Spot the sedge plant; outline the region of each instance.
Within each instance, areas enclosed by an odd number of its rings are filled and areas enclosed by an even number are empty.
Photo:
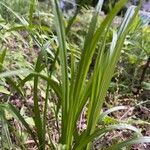
[[[39,150],[44,150],[48,146],[46,142],[46,132],[53,132],[46,129],[47,123],[46,117],[49,110],[48,104],[49,96],[52,90],[57,95],[58,101],[56,105],[57,111],[61,113],[60,126],[60,136],[57,144],[52,146],[51,149],[80,150],[87,150],[91,149],[92,142],[96,137],[101,137],[108,132],[118,129],[121,130],[127,129],[137,133],[130,139],[114,145],[106,149],[113,150],[119,149],[133,144],[140,143],[150,142],[150,137],[143,137],[139,130],[131,125],[118,123],[105,125],[101,123],[102,118],[104,118],[105,114],[100,115],[107,91],[117,63],[119,59],[124,42],[124,41],[134,19],[138,12],[139,8],[131,7],[128,10],[122,22],[118,31],[113,31],[113,37],[109,48],[106,47],[107,41],[107,37],[112,22],[114,18],[123,6],[126,4],[127,0],[120,0],[101,23],[98,22],[99,13],[94,11],[82,48],[80,58],[77,62],[73,51],[69,53],[66,45],[69,40],[66,34],[66,29],[64,23],[64,19],[57,0],[52,0],[53,7],[54,23],[57,39],[56,45],[58,46],[55,58],[53,60],[52,68],[58,60],[60,63],[61,74],[58,80],[53,78],[52,73],[55,69],[47,70],[47,74],[43,73],[44,69],[48,66],[46,51],[47,44],[42,44],[41,47],[34,70],[28,71],[28,75],[23,79],[20,82],[16,87],[19,89],[27,82],[33,78],[33,99],[34,103],[33,108],[33,116],[35,127],[35,132],[33,132],[29,124],[25,120],[16,107],[11,104],[1,104],[0,108],[4,110],[5,109],[13,114],[24,126],[29,134],[35,142],[35,144]],[[40,83],[40,79],[46,80],[46,87],[44,103],[44,109],[42,112],[39,105],[38,86]],[[83,132],[78,132],[78,121],[85,106],[87,109],[87,126]],[[18,74],[23,72],[15,70],[17,71],[5,72],[0,74],[0,78]],[[95,52],[97,52],[94,68],[91,72],[90,65],[94,56]],[[30,12],[30,21],[32,24],[32,6]],[[125,107],[121,107],[110,111],[110,112],[122,109]],[[43,59],[46,60],[44,65]],[[29,30],[27,26],[25,30]],[[31,27],[30,22],[28,27]],[[58,112],[56,116],[57,119]]]

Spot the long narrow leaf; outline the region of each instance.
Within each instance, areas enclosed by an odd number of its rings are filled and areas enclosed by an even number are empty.
[[[119,150],[123,148],[124,147],[130,146],[136,144],[141,144],[150,143],[150,137],[144,136],[145,137],[136,138],[127,140],[121,143],[117,144],[114,145],[107,149],[108,150]]]
[[[67,61],[67,52],[66,45],[65,32],[63,20],[60,9],[59,10],[58,2],[57,0],[53,0],[54,3],[53,4],[54,6],[55,26],[57,33],[58,40],[59,44],[60,60],[61,64],[62,82],[62,121],[62,135],[64,135],[64,139],[63,137],[62,141],[65,141],[66,135],[65,137],[67,130],[66,132],[67,120],[67,113],[69,106],[69,102],[68,98],[69,94],[69,88],[68,73],[67,66],[68,68]]]
[[[136,135],[138,136],[142,136],[142,135],[138,129],[130,125],[124,124],[116,124],[118,125],[113,125],[107,126],[101,129],[97,129],[92,135],[88,136],[86,135],[80,139],[79,143],[80,142],[79,144],[78,142],[76,146],[75,144],[75,150],[82,150],[87,144],[93,140],[94,140],[94,138],[98,137],[110,131],[117,129],[121,130],[126,129],[133,131],[138,134]]]
[[[17,109],[11,104],[7,104],[9,105],[3,105],[1,106],[5,108],[3,109],[8,109],[6,110],[11,112],[9,113],[15,114],[18,119],[25,127],[27,131],[31,136],[35,142],[36,145],[38,146],[38,145],[35,134],[34,133],[31,128],[30,128],[28,124],[25,120],[21,115]]]

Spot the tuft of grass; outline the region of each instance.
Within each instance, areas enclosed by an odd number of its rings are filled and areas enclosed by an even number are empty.
[[[101,137],[106,133],[116,129],[122,130],[127,129],[133,131],[135,134],[132,139],[119,143],[108,148],[109,150],[117,149],[141,142],[141,143],[150,142],[150,137],[143,137],[139,130],[131,125],[114,122],[114,124],[101,124],[101,127],[97,127],[99,120],[109,113],[117,110],[126,109],[123,107],[115,108],[101,115],[100,114],[111,79],[113,76],[116,65],[120,57],[122,47],[123,47],[125,39],[138,12],[139,7],[130,7],[127,12],[118,31],[113,31],[113,35],[109,48],[107,45],[107,37],[109,33],[110,27],[114,18],[123,6],[126,4],[127,0],[120,0],[106,17],[101,24],[98,21],[99,12],[94,12],[83,44],[83,50],[81,51],[80,58],[77,62],[74,54],[74,50],[68,51],[67,46],[68,39],[67,32],[71,29],[64,26],[64,19],[57,0],[53,0],[53,4],[54,24],[56,32],[56,40],[55,44],[57,50],[52,61],[51,70],[48,66],[49,64],[46,50],[48,45],[46,40],[40,39],[40,35],[37,35],[34,29],[38,26],[33,25],[33,16],[35,1],[31,1],[29,13],[29,19],[25,20],[15,13],[14,14],[24,26],[20,27],[26,29],[37,44],[41,50],[39,53],[34,69],[28,71],[28,75],[17,84],[11,80],[8,80],[10,85],[13,85],[18,92],[27,81],[33,80],[33,118],[35,126],[35,132],[34,132],[16,107],[11,104],[0,104],[0,108],[8,111],[23,124],[27,131],[34,141],[39,150],[44,150],[48,145],[46,141],[46,132],[53,132],[48,130],[47,129],[47,121],[46,117],[49,110],[48,107],[48,102],[51,91],[55,92],[58,98],[56,117],[57,122],[59,125],[58,115],[58,111],[61,115],[59,133],[60,131],[59,142],[55,146],[51,139],[47,142],[52,144],[53,149],[58,149],[58,147],[67,150],[81,150],[83,149],[90,150],[92,141],[97,137]],[[87,106],[87,127],[83,132],[79,133],[78,130],[78,120],[81,115],[82,111]],[[44,106],[42,110],[39,104],[40,97],[39,96],[39,87],[41,78],[46,84],[45,97],[43,103]],[[4,78],[23,73],[24,70],[17,70],[0,73],[0,78]],[[94,68],[91,72],[90,65],[94,56],[95,52],[97,52]],[[60,71],[60,75],[54,78],[53,73],[55,71]],[[57,61],[61,65],[59,66],[60,70],[54,67]],[[3,5],[12,12],[14,12],[5,5]]]

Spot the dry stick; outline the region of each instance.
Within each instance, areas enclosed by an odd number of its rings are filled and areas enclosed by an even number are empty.
[[[142,87],[142,82],[143,82],[145,78],[146,72],[150,65],[150,57],[149,55],[148,59],[143,68],[142,73],[140,78],[138,88],[137,86],[137,91],[133,93],[136,95],[139,94],[140,91]],[[133,92],[133,91],[132,90],[132,92]]]
[[[150,65],[150,55],[146,63],[143,68],[142,74],[140,80],[139,85],[141,85],[141,84],[144,80],[146,73],[147,70]]]

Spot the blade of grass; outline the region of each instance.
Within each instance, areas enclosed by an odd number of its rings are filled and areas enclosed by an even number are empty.
[[[31,128],[30,128],[28,124],[25,120],[21,115],[19,111],[11,104],[0,104],[0,107],[3,107],[4,111],[5,109],[13,115],[14,114],[25,127],[28,133],[30,134],[34,141],[37,146],[38,146],[38,145],[35,134],[34,133]]]
[[[136,138],[127,140],[121,143],[114,145],[107,149],[108,150],[119,150],[123,148],[124,147],[130,146],[136,144],[141,144],[150,143],[150,137],[144,136],[145,137]]]
[[[129,109],[125,106],[118,106],[114,107],[110,109],[109,109],[101,114],[100,115],[99,120],[100,122],[109,114],[115,111]]]
[[[79,143],[77,143],[74,147],[75,150],[81,150],[90,142],[94,140],[94,138],[101,136],[106,133],[116,129],[121,130],[127,129],[133,131],[138,135],[136,136],[142,136],[141,132],[135,127],[127,124],[118,124],[114,125],[110,125],[100,129],[97,129],[94,133],[89,136],[88,137],[85,133],[84,137],[82,134],[82,139],[81,137]]]
[[[34,121],[37,133],[39,144],[39,150],[44,150],[45,148],[45,132],[44,127],[45,129],[44,125],[46,124],[43,125],[41,114],[40,107],[38,102],[39,102],[38,90],[39,78],[38,76],[34,76],[34,81],[33,92],[34,108]],[[38,56],[35,68],[35,72],[39,73],[43,68],[42,61],[45,54],[45,49],[41,49],[40,54]]]
[[[58,4],[57,0],[54,0],[53,2],[54,10],[55,22],[55,26],[57,34],[59,45],[60,61],[61,65],[62,81],[62,135],[64,135],[62,139],[61,139],[63,144],[66,140],[66,128],[68,120],[67,119],[67,113],[69,106],[69,102],[68,98],[69,94],[69,83],[68,79],[67,58],[67,52],[66,45],[65,32],[64,25],[62,17]]]

